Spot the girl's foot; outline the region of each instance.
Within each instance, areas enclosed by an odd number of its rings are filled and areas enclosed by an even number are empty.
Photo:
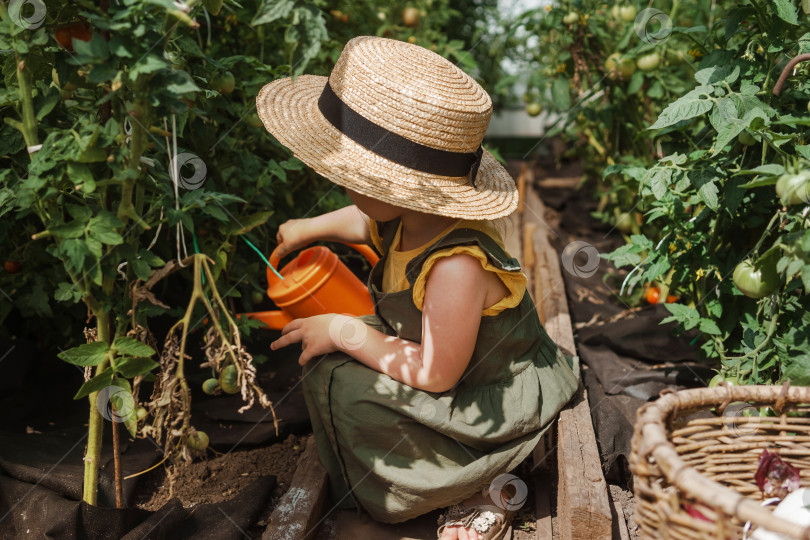
[[[462,502],[449,508],[439,519],[439,540],[494,540],[502,537],[508,525],[507,519],[511,519],[511,513],[493,503],[486,488]]]

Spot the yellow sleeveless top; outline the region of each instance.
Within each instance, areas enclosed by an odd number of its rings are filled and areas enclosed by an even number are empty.
[[[527,278],[522,272],[510,272],[499,269],[490,263],[485,253],[477,246],[456,246],[435,252],[425,262],[414,284],[413,295],[414,304],[421,311],[423,307],[427,276],[435,262],[444,257],[460,253],[467,254],[477,259],[485,270],[496,273],[509,291],[507,296],[482,311],[482,316],[493,316],[506,309],[515,307],[520,303],[526,288]],[[452,230],[459,228],[468,228],[480,231],[490,236],[503,249],[503,241],[500,234],[489,221],[459,220],[438,234],[434,238],[417,248],[406,251],[399,251],[395,249],[400,243],[402,225],[400,223],[386,258],[383,276],[383,293],[390,293],[406,290],[409,286],[405,273],[406,264],[413,258]],[[370,219],[370,230],[372,241],[378,251],[382,252],[382,240],[378,232],[376,222]]]

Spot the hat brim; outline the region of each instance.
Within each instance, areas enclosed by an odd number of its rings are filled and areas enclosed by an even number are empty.
[[[514,180],[494,156],[485,150],[474,187],[468,177],[447,177],[415,170],[382,157],[355,142],[334,127],[321,113],[318,107],[318,100],[329,78],[323,76],[299,75],[294,81],[290,78],[279,79],[264,86],[257,96],[257,112],[267,130],[296,157],[320,174],[338,185],[393,205],[421,212],[465,219],[490,220],[509,215],[518,207],[518,195]]]

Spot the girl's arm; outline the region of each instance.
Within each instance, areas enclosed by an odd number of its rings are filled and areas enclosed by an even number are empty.
[[[492,304],[493,292],[496,296],[503,286],[498,277],[482,268],[479,262],[471,256],[460,254],[443,258],[434,265],[427,280],[423,313],[421,344],[386,335],[349,316],[329,314],[293,321],[284,328],[282,337],[271,345],[272,350],[298,341],[302,342],[303,352],[298,362],[303,365],[314,357],[338,350],[345,352],[367,366],[412,387],[430,392],[443,392],[452,388],[460,379],[470,361],[475,346],[482,310]]]
[[[277,251],[280,258],[293,251],[317,241],[333,241],[351,243],[370,244],[371,240],[369,228],[369,218],[354,205],[351,205],[313,218],[297,219],[288,220],[280,226],[277,235],[279,246]]]

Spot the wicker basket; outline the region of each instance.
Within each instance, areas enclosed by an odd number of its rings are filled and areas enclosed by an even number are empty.
[[[634,481],[636,519],[643,539],[742,539],[746,522],[751,522],[751,528],[762,527],[791,539],[810,540],[810,527],[804,528],[772,515],[773,508],[762,505],[763,498],[754,479],[761,450],[777,451],[784,460],[800,470],[801,487],[810,487],[810,416],[810,387],[784,386],[726,386],[679,391],[664,391],[659,399],[639,409],[631,445],[630,466]],[[778,415],[769,417],[746,416],[744,408],[772,407]],[[796,411],[804,413],[803,418],[788,414]]]

